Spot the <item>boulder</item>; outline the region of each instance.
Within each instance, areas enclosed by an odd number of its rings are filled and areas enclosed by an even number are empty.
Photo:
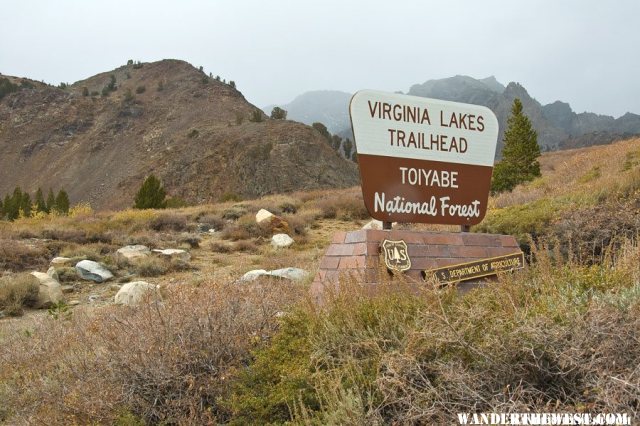
[[[367,229],[379,230],[383,229],[383,222],[375,219],[372,219],[372,220],[363,226],[362,229],[368,230]],[[392,225],[393,226],[397,224],[395,221]]]
[[[113,278],[113,274],[103,265],[97,262],[92,261],[88,260],[84,260],[77,263],[75,268],[79,276],[83,279],[101,283],[110,279]]]
[[[119,261],[132,261],[143,258],[149,256],[151,252],[149,248],[143,245],[128,245],[121,248],[116,251],[116,256]]]
[[[295,281],[299,281],[304,279],[308,276],[308,272],[304,270],[299,268],[290,267],[288,268],[284,268],[268,272],[268,275],[281,278],[289,279]]]
[[[150,300],[160,300],[159,286],[142,281],[134,281],[136,282],[125,283],[120,289],[115,296],[114,300],[116,304],[120,304],[132,306],[136,305],[145,300],[148,296]]]
[[[50,265],[51,266],[56,268],[61,267],[65,267],[72,266],[73,262],[73,259],[66,257],[56,257],[51,260]]]
[[[59,282],[60,280],[59,274],[56,268],[52,266],[47,271],[47,275]]]
[[[249,271],[242,276],[240,280],[243,281],[252,281],[261,276],[269,275],[267,271],[263,269],[258,269],[260,270],[253,270]]]
[[[305,279],[308,275],[308,272],[302,269],[289,267],[290,268],[285,268],[269,271],[262,269],[256,270],[252,270],[244,274],[240,280],[241,281],[252,281],[262,276],[268,276],[282,278],[297,281]]]
[[[264,209],[260,209],[256,215],[256,223],[260,223],[273,217],[274,217],[273,213],[269,212],[269,211]]]
[[[291,246],[294,242],[294,241],[289,235],[285,234],[275,234],[277,235],[273,235],[271,243],[274,247],[279,248],[285,248]]]
[[[185,263],[190,261],[191,257],[190,253],[185,250],[181,249],[154,249],[153,252],[165,258],[172,260],[177,260]]]
[[[59,282],[49,276],[48,274],[40,272],[33,272],[30,274],[39,280],[39,290],[37,300],[34,307],[39,308],[46,308],[61,301],[63,297],[61,286]]]

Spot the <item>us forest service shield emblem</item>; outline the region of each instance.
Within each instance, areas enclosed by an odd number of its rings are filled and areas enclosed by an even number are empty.
[[[390,271],[403,272],[411,268],[411,261],[408,253],[407,244],[402,240],[394,241],[385,239],[381,245],[384,256],[385,265]]]

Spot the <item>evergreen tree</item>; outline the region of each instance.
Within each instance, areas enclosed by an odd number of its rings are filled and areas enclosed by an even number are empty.
[[[20,210],[22,199],[22,192],[19,186],[14,189],[13,194],[7,202],[5,202],[5,209],[8,221],[12,221],[18,218]]]
[[[342,144],[342,139],[341,137],[337,135],[333,135],[332,138],[332,146],[334,150],[339,151]]]
[[[351,159],[353,144],[349,138],[347,138],[344,142],[343,146],[345,154],[345,158],[350,159]]]
[[[491,189],[493,193],[510,191],[518,184],[529,181],[541,175],[538,159],[540,155],[540,148],[537,142],[537,133],[533,128],[529,119],[523,112],[523,107],[521,102],[517,97],[513,103],[511,115],[508,120],[508,126],[504,136],[504,147],[502,153],[502,160],[495,165],[494,169]]]
[[[58,193],[55,200],[55,210],[60,213],[65,215],[69,213],[70,203],[68,195],[64,189],[61,189]]]
[[[47,208],[46,203],[44,199],[43,193],[41,188],[38,188],[37,193],[36,191],[35,200],[36,210],[39,214],[39,212],[43,212],[47,213]]]
[[[52,212],[55,208],[55,196],[51,188],[49,188],[49,190],[46,202],[46,212],[48,213]]]
[[[22,195],[20,202],[20,210],[25,218],[31,216],[31,213],[32,203],[30,195],[26,192],[25,191]]]
[[[8,216],[11,204],[11,197],[7,194],[4,199],[3,206],[2,214],[0,217],[0,218],[7,217]]]
[[[143,183],[135,197],[135,203],[134,208],[140,209],[165,208],[166,206],[166,193],[159,179],[153,175],[149,175]]]

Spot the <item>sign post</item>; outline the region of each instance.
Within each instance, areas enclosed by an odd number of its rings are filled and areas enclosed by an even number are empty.
[[[471,233],[469,227],[480,223],[486,214],[498,133],[498,122],[493,112],[486,107],[363,89],[351,98],[350,112],[361,177],[364,204],[372,217],[383,222],[383,230],[366,229],[336,233],[322,260],[310,292],[321,300],[326,283],[337,285],[342,275],[357,274],[362,283],[377,284],[384,280],[379,271],[381,266],[392,274],[401,273],[418,286],[426,280],[435,280],[441,284],[456,284],[464,288],[493,275],[522,268],[525,261],[514,236]],[[391,222],[459,225],[462,232],[434,232],[391,229]]]

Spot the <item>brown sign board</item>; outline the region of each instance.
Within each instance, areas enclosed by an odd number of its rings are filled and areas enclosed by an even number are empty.
[[[350,113],[358,157],[365,206],[373,218],[386,222],[474,225],[482,220],[486,211],[498,132],[498,122],[493,112],[486,107],[404,95],[367,90],[356,92],[350,101]]]
[[[493,275],[503,272],[511,271],[524,268],[524,254],[521,252],[511,254],[459,264],[423,271],[423,278],[426,280],[435,276],[439,283],[446,284],[469,280],[476,279]]]

